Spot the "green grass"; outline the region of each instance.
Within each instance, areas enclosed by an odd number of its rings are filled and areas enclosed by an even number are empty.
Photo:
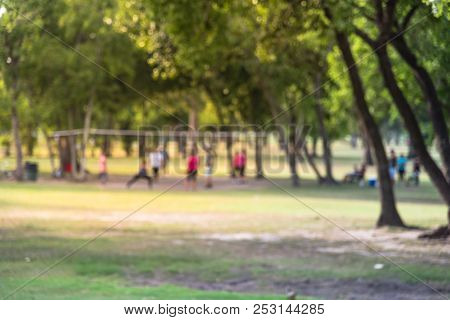
[[[270,184],[257,189],[203,190],[186,192],[179,188],[160,197],[142,209],[133,216],[88,245],[84,244],[122,218],[158,195],[161,190],[105,188],[93,183],[49,182],[27,183],[0,182],[0,297],[5,296],[71,251],[81,247],[75,254],[15,294],[12,298],[23,299],[281,299],[285,291],[273,284],[294,282],[300,279],[377,279],[416,283],[418,281],[352,239],[333,238],[333,234],[340,232],[336,227],[320,217],[318,212],[351,232],[365,232],[373,228],[379,211],[378,190],[353,186],[319,186],[306,175],[299,190],[291,188],[287,179],[277,178],[278,183],[298,198],[300,202]],[[386,253],[404,268],[421,279],[435,284],[450,285],[448,254],[440,243],[429,243],[410,238],[393,241],[400,249],[387,249],[375,238],[370,244]],[[406,224],[428,228],[446,223],[446,208],[435,190],[425,178],[420,188],[395,187],[399,210]],[[336,168],[339,174],[349,169],[356,160],[354,154],[347,155],[337,150]],[[117,159],[117,164],[122,163],[124,171],[132,169],[132,159]],[[386,234],[394,238],[403,231],[387,230]],[[278,237],[276,241],[265,241],[257,236]],[[381,271],[372,267],[379,262],[386,265]],[[321,249],[344,250],[333,254]],[[242,283],[252,283],[250,287],[238,286]],[[222,286],[228,283],[237,285]]]
[[[173,300],[199,299],[204,300],[235,300],[239,299],[246,300],[268,300],[283,299],[283,295],[258,294],[254,294],[220,291],[202,291],[174,285],[162,285],[151,287],[134,287],[128,286],[121,281],[113,277],[103,277],[91,278],[76,276],[61,276],[52,278],[50,282],[48,278],[43,278],[35,280],[32,286],[28,286],[26,290],[21,291],[14,295],[14,299],[71,299],[75,300],[82,299],[102,299],[139,300],[143,299],[162,300],[168,299]],[[30,279],[26,278],[17,278],[12,281],[8,280],[2,283],[2,293],[11,292],[23,283]]]

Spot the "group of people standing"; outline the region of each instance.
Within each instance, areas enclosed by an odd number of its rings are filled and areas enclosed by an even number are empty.
[[[407,164],[409,160],[402,152],[398,157],[392,148],[390,152],[389,163],[389,173],[392,180],[394,183],[396,180],[396,176],[398,173],[398,182],[405,182],[405,177],[407,174]],[[420,180],[419,181],[420,174],[420,162],[416,156],[412,161],[412,172],[410,176],[406,181],[407,186],[411,183],[418,187]]]
[[[392,151],[391,149],[389,159],[389,174],[391,179],[394,184],[398,174],[398,181],[403,183],[404,181],[408,187],[411,184],[418,186],[420,181],[419,182],[420,172],[420,163],[418,158],[413,158],[412,163],[412,171],[410,176],[405,180],[405,178],[407,175],[407,165],[410,160],[402,153],[398,157],[393,149]],[[366,169],[366,164],[362,164],[360,168],[355,165],[353,172],[348,173],[344,176],[343,183],[358,183],[363,187],[366,183],[365,179]],[[371,178],[367,180],[368,186],[376,186],[376,178]]]
[[[149,187],[152,187],[153,183],[158,181],[161,170],[165,171],[168,161],[168,153],[159,148],[149,153],[148,159],[152,170],[152,176],[149,176],[147,172],[147,162],[145,158],[141,161],[138,173],[129,180],[126,185],[129,189],[136,181],[142,179],[146,180]],[[200,160],[196,150],[194,148],[187,157],[186,166],[186,189],[191,190],[195,190],[197,187],[197,179]],[[239,177],[239,183],[245,183],[245,172],[247,161],[246,149],[242,149],[241,151],[235,153],[233,160],[233,168],[232,177]],[[205,159],[205,168],[204,172],[206,179],[205,188],[212,188],[213,184],[212,178],[214,163],[214,154],[211,152],[207,152]],[[102,154],[99,161],[100,165],[100,171],[106,175],[106,157]]]

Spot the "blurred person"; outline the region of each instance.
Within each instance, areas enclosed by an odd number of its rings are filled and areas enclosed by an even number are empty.
[[[198,169],[199,159],[195,151],[196,150],[192,150],[187,160],[187,171],[186,188],[189,189],[196,190],[196,184]]]
[[[159,179],[159,171],[163,164],[163,155],[160,148],[153,150],[149,155],[149,158],[152,169],[153,178],[156,183]]]
[[[406,171],[407,159],[404,155],[402,152],[397,160],[397,170],[399,177],[399,181],[403,182]]]
[[[106,183],[108,179],[107,168],[107,159],[106,154],[102,151],[99,158],[99,175],[98,177],[102,184],[104,184]]]
[[[238,158],[239,172],[240,182],[243,183],[245,182],[245,171],[247,162],[247,158],[246,149],[242,149],[240,153],[239,154]]]
[[[411,181],[416,187],[419,186],[420,180],[420,171],[421,173],[420,163],[417,157],[414,159],[412,171],[412,175],[408,178],[407,185],[408,187]]]
[[[145,159],[143,159],[140,165],[138,173],[131,178],[127,183],[127,188],[130,188],[137,180],[141,179],[145,179],[147,182],[149,188],[153,187],[152,186],[153,180],[147,173],[146,163]]]

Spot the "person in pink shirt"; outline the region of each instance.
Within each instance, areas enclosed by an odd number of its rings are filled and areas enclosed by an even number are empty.
[[[99,158],[99,175],[98,177],[102,184],[104,184],[106,183],[108,179],[107,168],[107,158],[104,152],[102,152]]]
[[[197,175],[198,171],[199,159],[195,151],[196,150],[192,150],[187,160],[187,172],[186,187],[187,189],[191,188],[192,190],[196,190],[196,183]]]
[[[233,165],[232,178],[237,178],[235,177],[239,174],[240,168],[240,157],[239,152],[235,152],[233,159]]]
[[[247,162],[246,150],[244,149],[242,149],[238,157],[239,171],[239,175],[241,183],[244,183],[245,175],[246,162]]]

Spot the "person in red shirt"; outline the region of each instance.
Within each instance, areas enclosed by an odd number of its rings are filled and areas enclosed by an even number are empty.
[[[233,169],[232,178],[234,178],[238,176],[239,175],[240,167],[240,156],[239,152],[235,152],[233,159]]]
[[[187,172],[186,187],[187,189],[191,188],[192,190],[196,190],[196,182],[198,170],[199,159],[195,151],[196,150],[192,150],[187,160]]]

